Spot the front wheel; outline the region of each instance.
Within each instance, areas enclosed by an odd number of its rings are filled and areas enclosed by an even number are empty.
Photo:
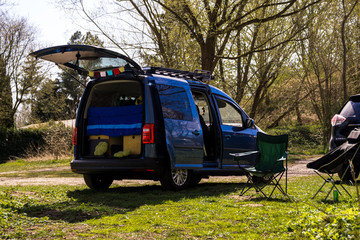
[[[112,183],[113,181],[113,179],[102,175],[88,174],[84,174],[84,180],[87,186],[92,189],[97,190],[101,190],[108,189]]]
[[[190,171],[186,169],[166,169],[164,173],[160,180],[162,187],[167,190],[181,190],[186,188],[190,185],[191,181],[191,171]]]

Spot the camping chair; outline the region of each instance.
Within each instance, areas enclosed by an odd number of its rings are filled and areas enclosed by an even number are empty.
[[[238,163],[243,158],[248,155],[258,153],[258,161],[252,166],[247,166],[243,163],[239,164],[239,167],[243,169],[248,179],[246,185],[242,190],[240,194],[242,197],[249,189],[254,188],[256,192],[260,192],[265,198],[271,198],[276,188],[283,194],[287,196],[287,157],[288,135],[271,136],[261,132],[258,132],[257,137],[257,141],[258,151],[254,151],[241,153],[233,153],[231,154]],[[272,185],[273,189],[268,197],[263,191],[264,187]],[[285,192],[279,183],[284,174],[286,179],[285,184]],[[263,179],[263,181],[259,181],[259,179]]]
[[[331,187],[326,196],[325,201],[335,188],[341,196],[341,192],[337,185],[343,190],[351,197],[351,195],[346,189],[343,184],[344,182],[344,178],[351,165],[353,164],[353,161],[357,155],[360,147],[360,130],[355,129],[351,131],[348,137],[346,142],[341,145],[328,153],[322,157],[314,161],[307,164],[307,168],[313,169],[316,174],[324,180],[323,184],[321,186],[312,198],[313,200],[328,182],[331,186]],[[340,180],[335,180],[333,175],[338,173]],[[340,171],[344,174],[339,175]]]

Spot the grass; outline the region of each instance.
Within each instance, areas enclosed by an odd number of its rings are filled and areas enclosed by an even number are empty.
[[[83,185],[77,186],[60,185],[56,186],[0,186],[0,239],[8,239],[57,239],[61,238],[72,239],[260,239],[340,239],[359,238],[360,221],[356,201],[344,196],[340,196],[340,202],[323,201],[324,193],[313,200],[311,198],[320,183],[318,177],[295,177],[290,179],[288,188],[293,200],[291,201],[277,193],[270,201],[253,192],[242,197],[238,195],[245,183],[244,178],[235,177],[224,181],[211,179],[203,181],[196,187],[179,192],[162,191],[158,184],[140,184],[129,186],[118,185],[114,184],[108,191],[94,191],[87,188]],[[350,193],[355,196],[355,187],[349,186]],[[10,162],[0,167],[14,164]],[[18,169],[27,168],[26,164]]]
[[[49,168],[56,168],[61,167],[70,166],[71,158],[63,158],[65,159],[61,159],[55,160],[56,159],[40,160],[30,160],[32,161],[22,159],[12,160],[5,163],[0,163],[0,173],[15,171],[24,171],[40,169]]]

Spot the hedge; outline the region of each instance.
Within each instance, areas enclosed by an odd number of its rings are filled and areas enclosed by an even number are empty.
[[[72,130],[66,127],[62,124],[57,124],[51,123],[36,129],[8,129],[0,128],[0,162],[5,162],[12,158],[19,157],[25,157],[30,154],[31,155],[42,154],[49,153],[55,155],[59,154],[52,149],[55,149],[53,146],[56,144],[56,148],[62,150],[66,149],[67,153],[70,153],[72,149],[72,137],[71,139]],[[55,136],[50,138],[49,136]],[[62,139],[65,138],[65,141]]]

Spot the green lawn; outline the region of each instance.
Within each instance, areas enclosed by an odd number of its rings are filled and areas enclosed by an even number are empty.
[[[20,159],[4,163],[0,163],[0,173],[3,173],[15,171],[24,171],[41,169],[48,168],[69,167],[70,167],[71,158],[67,158],[69,159],[48,160],[37,160],[31,161]]]
[[[277,193],[271,200],[266,200],[252,191],[244,197],[240,197],[239,193],[246,182],[235,178],[229,182],[221,182],[210,179],[202,182],[196,187],[179,192],[171,192],[163,191],[158,184],[131,186],[126,187],[114,184],[108,191],[94,191],[83,186],[69,186],[65,185],[51,186],[0,186],[0,239],[57,239],[61,238],[72,239],[352,239],[359,239],[360,222],[358,204],[355,200],[356,189],[353,185],[348,187],[353,195],[352,199],[340,195],[340,202],[322,201],[324,193],[312,201],[312,196],[321,183],[317,176],[290,178],[288,189],[292,200],[281,196]],[[0,168],[13,163],[0,164]],[[18,169],[24,170],[22,166]]]

